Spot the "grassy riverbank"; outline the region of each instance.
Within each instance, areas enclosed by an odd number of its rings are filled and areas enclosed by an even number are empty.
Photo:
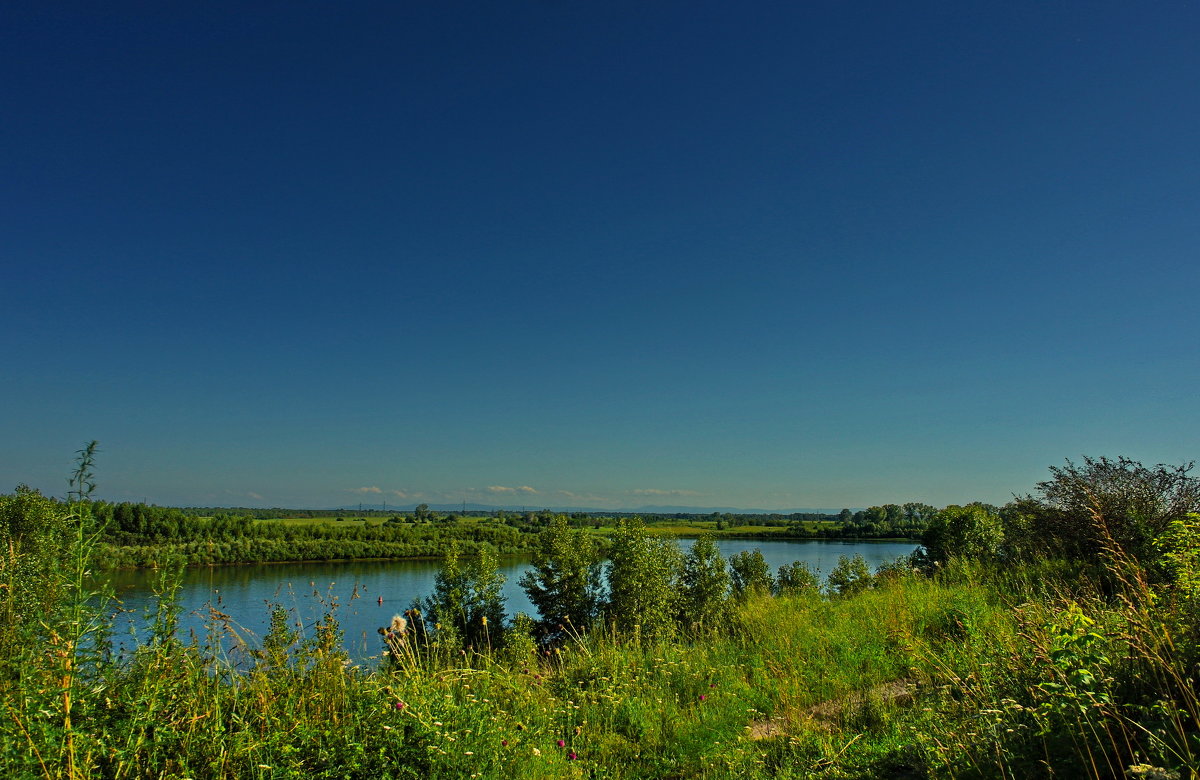
[[[231,646],[220,613],[213,612],[209,638],[187,645],[172,637],[170,587],[161,604],[157,634],[130,665],[98,664],[76,668],[68,723],[64,723],[63,665],[53,653],[25,653],[20,669],[6,668],[0,773],[6,777],[382,778],[395,777],[945,777],[1116,776],[1139,760],[1194,767],[1194,689],[1178,689],[1191,651],[1170,647],[1166,618],[1130,605],[1112,607],[1085,588],[1069,593],[1041,570],[998,576],[964,565],[930,579],[913,573],[876,580],[875,587],[846,598],[815,594],[749,599],[715,623],[675,637],[643,642],[634,626],[615,625],[544,652],[519,641],[499,650],[416,645],[389,671],[346,666],[333,608],[323,621],[297,634],[282,611],[262,648],[249,654]]]
[[[83,499],[90,484],[90,446],[73,478],[76,500],[63,504],[26,489],[0,499],[0,771],[4,778],[609,778],[1196,778],[1200,773],[1200,519],[1200,485],[1183,467],[1147,469],[1131,462],[1099,460],[1055,470],[1039,493],[1001,509],[976,504],[937,511],[916,555],[871,574],[860,559],[839,561],[824,587],[799,563],[770,574],[760,555],[742,551],[725,561],[708,538],[686,551],[637,523],[623,523],[609,546],[604,590],[593,536],[560,520],[538,535],[531,568],[521,582],[541,618],[504,616],[495,549],[484,545],[477,556],[452,543],[429,598],[381,632],[379,658],[356,667],[345,653],[335,601],[314,624],[296,624],[294,612],[270,605],[271,630],[253,641],[214,605],[202,636],[178,635],[178,567],[164,567],[150,632],[132,657],[112,658],[105,597],[87,588],[102,532]]]

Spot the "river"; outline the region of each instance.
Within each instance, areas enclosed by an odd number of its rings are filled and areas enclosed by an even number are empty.
[[[232,633],[253,647],[268,627],[269,603],[287,607],[307,633],[329,605],[337,603],[336,615],[344,631],[347,649],[355,661],[367,663],[381,651],[377,628],[386,624],[392,615],[408,608],[415,598],[430,595],[440,563],[431,560],[318,562],[189,568],[184,571],[178,597],[181,634],[204,640],[214,609],[227,616]],[[743,550],[759,549],[774,572],[782,564],[802,560],[824,577],[836,566],[839,556],[861,554],[872,568],[913,551],[917,545],[908,542],[830,541],[782,541],[755,539],[726,539],[716,542],[725,558]],[[113,645],[121,652],[128,652],[145,637],[146,613],[154,604],[153,592],[157,574],[151,570],[118,571],[109,576],[122,613],[117,616]],[[528,556],[501,558],[500,566],[507,579],[504,588],[508,615],[523,611],[536,618],[536,614],[517,581],[530,566]],[[225,631],[225,647],[236,647],[238,640]],[[691,541],[680,540],[685,552]]]

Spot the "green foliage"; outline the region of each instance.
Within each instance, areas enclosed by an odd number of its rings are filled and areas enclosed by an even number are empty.
[[[759,549],[748,551],[740,551],[729,558],[730,579],[734,598],[742,600],[755,596],[770,594],[774,588],[774,581],[769,568]]]
[[[840,556],[838,562],[828,578],[827,587],[830,592],[842,596],[852,595],[870,587],[872,582],[871,571],[864,558],[857,554],[852,557]]]
[[[70,508],[62,503],[43,496],[37,491],[22,485],[11,495],[0,496],[0,651],[18,641],[27,641],[30,637],[26,634],[62,603],[69,580],[67,575],[71,568],[76,532]]]
[[[498,568],[498,559],[494,552],[486,548],[477,556],[463,563],[457,543],[452,542],[446,552],[441,568],[436,576],[433,593],[418,605],[426,623],[434,626],[436,639],[445,644],[457,644],[479,648],[498,646],[502,643],[505,614],[502,588],[505,578]]]
[[[1078,604],[1070,603],[1048,627],[1051,641],[1048,654],[1051,665],[1050,678],[1037,684],[1038,689],[1046,695],[1039,709],[1040,715],[1071,719],[1088,715],[1094,708],[1112,703],[1108,690],[1111,680],[1108,674],[1110,659],[1103,651],[1108,639],[1096,630],[1096,621],[1084,613]],[[1043,733],[1049,733],[1056,724],[1049,721],[1043,725]]]
[[[822,535],[840,538],[919,538],[936,509],[928,505],[914,502],[902,505],[887,504],[853,512],[845,508],[836,516],[837,528],[826,528]]]
[[[0,725],[0,777],[320,777],[666,777],[935,777],[1119,776],[1131,757],[1137,732],[1114,726],[1116,642],[1124,641],[1090,605],[1053,609],[1027,603],[1028,593],[982,587],[968,578],[903,577],[839,600],[758,598],[730,607],[734,630],[630,642],[622,632],[595,631],[540,655],[528,635],[530,620],[514,620],[514,639],[501,650],[421,656],[420,662],[374,673],[347,666],[334,609],[305,635],[276,607],[257,664],[236,674],[216,644],[153,643],[125,664],[109,667],[103,686],[80,687],[74,768],[68,771],[61,729],[47,729],[44,710],[56,691],[53,671],[6,699]],[[1141,754],[1167,768],[1187,766],[1174,747]],[[1089,751],[1099,771],[1088,770]]]
[[[682,567],[682,556],[677,543],[672,539],[649,536],[641,520],[621,520],[612,539],[607,574],[609,593],[604,609],[607,621],[621,630],[647,639],[670,634],[673,630],[678,609],[679,589],[678,585]]]
[[[1052,479],[1037,484],[1040,499],[1027,497],[1021,502],[1032,529],[1044,547],[1068,556],[1096,562],[1106,567],[1124,567],[1131,563],[1139,567],[1152,585],[1169,579],[1159,540],[1167,534],[1173,522],[1184,520],[1189,513],[1200,511],[1200,480],[1189,475],[1193,465],[1147,467],[1127,458],[1085,458],[1081,466],[1068,461],[1065,467],[1051,467]]]
[[[97,502],[91,508],[104,527],[97,556],[108,568],[155,566],[164,556],[180,556],[190,564],[213,564],[312,560],[373,559],[441,556],[451,538],[458,541],[463,555],[473,555],[487,545],[504,554],[526,551],[536,543],[536,537],[496,521],[463,521],[456,524],[346,523],[315,521],[290,522],[274,520],[254,521],[246,517],[220,514],[213,517],[198,517],[181,510],[137,504],[109,504]]]
[[[714,629],[724,622],[730,582],[725,561],[711,536],[706,535],[695,540],[683,558],[681,574],[680,625],[694,630]]]
[[[998,511],[991,507],[977,502],[964,506],[950,505],[934,514],[921,538],[922,549],[918,557],[918,564],[927,567],[943,565],[953,557],[961,557],[983,560],[996,560],[1003,556],[1005,541],[1002,519]]]
[[[287,670],[290,666],[293,653],[300,639],[292,623],[292,617],[288,610],[279,604],[268,604],[270,616],[269,628],[262,641],[262,647],[254,655],[263,671],[277,671]]]
[[[1156,552],[1163,581],[1173,592],[1192,605],[1200,604],[1200,514],[1190,513],[1183,518],[1171,520],[1163,532],[1155,541]]]
[[[68,507],[25,490],[0,499],[9,566],[55,576],[47,560],[61,560],[66,571],[56,597],[45,596],[38,643],[6,645],[5,664],[20,673],[0,678],[0,778],[236,778],[615,777],[863,778],[1194,777],[1200,775],[1200,706],[1194,678],[1200,659],[1195,610],[1200,517],[1184,514],[1156,530],[1149,560],[1159,567],[1155,584],[1114,593],[1080,565],[1009,558],[1011,517],[1002,512],[946,514],[944,526],[983,552],[995,516],[1004,539],[1000,554],[950,555],[930,578],[901,563],[872,578],[864,561],[842,558],[829,580],[833,598],[754,598],[725,606],[730,630],[673,634],[676,591],[708,604],[720,593],[720,558],[711,542],[697,542],[685,559],[671,542],[652,538],[637,524],[617,528],[611,572],[618,611],[609,626],[538,652],[529,618],[517,616],[505,647],[419,654],[404,632],[412,661],[369,671],[348,663],[334,602],[316,625],[296,625],[286,609],[272,607],[270,629],[247,667],[221,644],[235,629],[214,609],[207,641],[186,643],[176,635],[178,568],[165,568],[150,638],[131,659],[90,654],[85,639],[102,620],[76,578],[90,554],[87,517],[82,519],[89,476]],[[494,560],[468,560],[455,548],[429,601],[451,636],[469,642],[471,603],[502,613]],[[810,590],[813,573],[795,563],[780,570],[778,591]],[[3,597],[13,600],[17,584],[7,567]]]
[[[597,617],[602,595],[602,565],[597,547],[584,531],[570,528],[564,517],[557,517],[539,536],[539,545],[532,558],[532,568],[521,577],[520,584],[540,616],[539,626],[543,636],[553,641],[559,639],[565,634],[587,631]]]
[[[820,588],[820,580],[819,573],[811,569],[806,562],[796,561],[780,566],[775,582],[775,595],[794,595],[802,593],[817,593]]]
[[[531,664],[535,664],[539,645],[535,640],[534,635],[536,628],[533,620],[526,614],[519,612],[514,616],[512,623],[505,631],[505,640],[500,659],[510,668],[527,667]]]
[[[515,516],[500,512],[496,518],[457,518],[417,507],[414,516],[403,518],[377,510],[364,510],[361,518],[331,517],[313,510],[193,508],[181,509],[132,503],[113,504],[97,501],[89,505],[102,530],[96,560],[106,568],[153,567],[162,556],[182,556],[189,565],[352,559],[387,559],[441,556],[449,539],[459,539],[464,554],[472,554],[486,543],[502,554],[530,551],[538,546],[537,534],[551,523],[555,515],[545,512]],[[841,524],[835,515],[796,513],[789,515],[651,515],[654,532],[689,537],[718,531],[721,538],[815,539],[832,538],[916,538],[924,527],[922,504],[874,508],[866,513],[881,512],[877,522],[863,522],[864,513],[850,514],[857,521]],[[573,528],[589,528],[605,533],[622,518],[594,517],[576,512],[567,523]]]

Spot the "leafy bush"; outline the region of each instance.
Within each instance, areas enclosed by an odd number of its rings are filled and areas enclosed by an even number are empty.
[[[442,643],[481,648],[501,645],[505,614],[502,587],[506,577],[498,570],[498,558],[490,548],[483,548],[478,556],[463,564],[457,542],[453,540],[447,549],[441,568],[435,578],[433,594],[423,601],[418,600],[416,605],[426,623],[434,625],[436,638]]]
[[[871,571],[864,558],[857,554],[851,558],[844,556],[840,556],[837,564],[828,577],[827,587],[830,592],[842,596],[852,595],[870,587],[872,580]]]
[[[977,502],[964,506],[950,505],[935,513],[921,537],[922,546],[916,557],[917,564],[927,569],[946,564],[953,556],[980,560],[996,560],[1004,556],[1006,539],[1000,514],[992,507]]]
[[[682,567],[682,557],[677,543],[673,539],[650,537],[640,519],[621,520],[611,543],[607,573],[609,594],[604,611],[609,624],[619,626],[623,632],[636,632],[647,638],[670,634],[674,628],[679,596],[679,579]]]
[[[16,635],[33,627],[59,606],[66,585],[75,537],[72,514],[68,506],[22,484],[13,495],[0,496],[0,646],[6,646],[17,640]]]
[[[775,582],[775,594],[780,595],[792,595],[800,593],[815,593],[819,591],[820,585],[819,574],[810,568],[806,562],[800,561],[795,561],[780,566]]]
[[[695,540],[683,560],[681,578],[682,591],[681,595],[680,624],[686,628],[694,629],[717,626],[723,621],[730,583],[725,561],[711,536],[706,535]]]
[[[1175,521],[1184,521],[1189,513],[1200,511],[1200,479],[1189,476],[1193,463],[1176,466],[1158,465],[1152,468],[1127,458],[1085,458],[1081,466],[1068,461],[1065,467],[1051,467],[1052,479],[1036,484],[1040,498],[1026,497],[1018,503],[1029,517],[1033,543],[1068,556],[1096,562],[1105,567],[1123,567],[1132,563],[1141,569],[1151,584],[1169,581],[1171,564],[1164,558],[1163,540]]]
[[[552,641],[561,638],[566,631],[580,632],[588,630],[597,616],[602,596],[601,574],[602,568],[599,552],[584,531],[568,527],[566,519],[559,516],[539,536],[539,545],[533,556],[531,569],[521,577],[520,584],[540,616],[539,627],[543,636]]]
[[[752,551],[740,551],[729,558],[731,584],[734,597],[741,600],[757,595],[770,594],[774,588],[774,580],[760,550],[756,549]]]

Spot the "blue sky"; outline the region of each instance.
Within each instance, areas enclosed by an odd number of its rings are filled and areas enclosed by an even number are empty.
[[[1200,278],[1200,6],[1193,2],[1127,3],[532,3],[11,4],[0,11],[0,102],[0,350],[0,491],[24,482],[61,496],[74,449],[99,439],[99,496],[170,504],[279,506],[476,501],[508,505],[838,507],[906,501],[1002,503],[1046,476],[1048,466],[1087,454],[1176,463],[1196,458],[1200,422],[1196,292]]]

